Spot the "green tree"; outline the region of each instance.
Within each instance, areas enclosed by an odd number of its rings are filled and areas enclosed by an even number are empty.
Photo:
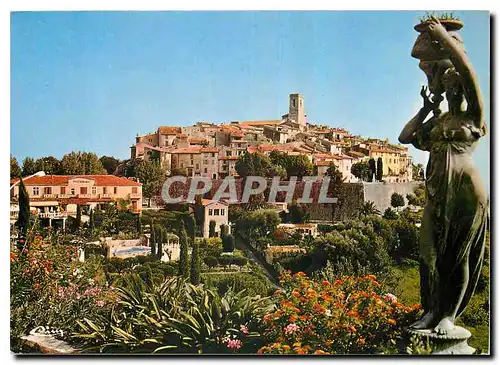
[[[10,155],[10,175],[11,179],[16,178],[18,178],[22,176],[22,171],[19,165],[17,160],[14,156]]]
[[[187,172],[185,168],[175,167],[173,168],[172,168],[170,172],[170,176],[186,176],[187,178]]]
[[[95,153],[83,152],[77,151],[79,152],[72,152],[68,154],[65,154],[61,160],[61,174],[66,175],[91,175],[106,174],[106,171],[99,160]]]
[[[395,192],[391,195],[391,206],[397,209],[398,211],[399,207],[401,207],[405,205],[404,198],[403,196]]]
[[[326,175],[330,177],[330,182],[334,184],[341,184],[344,180],[342,173],[338,168],[333,162],[330,162],[330,165],[326,172]]]
[[[424,167],[422,164],[418,163],[419,164],[412,164],[412,171],[413,179],[416,180],[424,180]]]
[[[136,230],[138,234],[142,234],[143,233],[142,226],[141,218],[139,214],[137,214],[136,217]]]
[[[198,242],[196,242],[196,240],[193,242],[193,246],[191,258],[190,280],[190,281],[193,285],[197,285],[200,283],[201,267],[200,257],[199,246]]]
[[[226,235],[222,237],[223,252],[233,252],[235,247],[234,242],[234,237],[231,235]]]
[[[95,224],[94,213],[93,209],[90,209],[89,216],[89,227],[92,231],[95,227]]]
[[[44,171],[46,174],[51,175],[56,175],[60,173],[61,169],[61,162],[56,158],[52,156],[46,156],[48,157],[43,157],[36,160],[36,170],[39,171]]]
[[[149,239],[151,250],[151,256],[156,256],[156,251],[157,253],[156,247],[157,237],[156,225],[155,227],[153,219],[151,219],[150,230],[150,241]]]
[[[368,181],[369,175],[371,171],[369,164],[365,161],[361,161],[353,164],[352,163],[351,169],[351,173],[357,178],[363,181]]]
[[[222,224],[220,227],[220,236],[221,238],[227,235],[229,231],[229,227],[226,225]]]
[[[121,162],[117,159],[111,156],[102,156],[99,160],[104,168],[107,172],[109,174],[113,174],[117,168],[120,163]]]
[[[27,238],[27,234],[30,216],[30,207],[29,196],[26,190],[22,177],[19,184],[19,200],[18,198],[19,210],[17,224],[19,232],[18,237],[18,248],[21,252],[21,254],[25,254],[23,248],[27,247],[28,242]]]
[[[286,168],[287,173],[289,180],[291,176],[296,176],[300,179],[305,176],[311,176],[313,172],[313,166],[309,158],[305,155],[300,155],[296,156],[288,156],[289,158],[288,166]]]
[[[77,204],[77,208],[76,217],[74,221],[74,231],[78,231],[80,229],[81,223],[81,205]]]
[[[288,208],[289,213],[287,215],[287,220],[291,223],[303,223],[309,220],[310,215],[304,207],[303,205],[296,203],[298,202],[294,199]]]
[[[163,255],[163,246],[164,240],[166,237],[166,233],[164,228],[160,226],[158,226],[157,231],[157,236],[156,234],[157,242],[156,246],[157,251],[156,254],[156,258],[160,261]]]
[[[137,165],[136,172],[136,176],[142,184],[143,188],[142,191],[144,197],[148,199],[148,207],[150,207],[151,198],[154,196],[159,195],[166,176],[158,161],[148,161],[144,160]]]
[[[203,199],[202,195],[196,195],[195,199],[194,210],[194,214],[196,222],[197,227],[203,227],[204,223],[204,212]]]
[[[37,172],[36,167],[36,162],[33,158],[29,157],[27,157],[23,160],[22,169],[22,175],[24,176],[28,176],[33,174]]]
[[[368,162],[370,170],[370,173],[368,177],[368,181],[371,182],[373,181],[374,176],[376,176],[376,167],[375,160],[372,158],[370,158]]]
[[[407,200],[409,205],[417,206],[421,207],[425,206],[426,202],[426,195],[425,186],[422,184],[415,188],[414,192],[415,193],[406,195]]]
[[[184,221],[180,221],[180,226],[179,234],[180,248],[179,272],[179,274],[177,275],[187,278],[189,277],[189,273],[188,250],[188,237],[185,228]]]
[[[269,171],[272,166],[271,161],[268,156],[260,153],[252,153],[246,152],[240,156],[235,165],[235,169],[239,176],[243,178],[250,176],[261,176],[263,177],[268,176]]]
[[[210,220],[209,225],[209,237],[215,237],[215,232],[216,222],[214,220]]]
[[[376,177],[376,178],[378,181],[382,181],[383,177],[383,162],[381,157],[380,156],[377,160]]]

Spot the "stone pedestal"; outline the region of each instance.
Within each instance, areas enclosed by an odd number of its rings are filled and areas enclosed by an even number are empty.
[[[469,330],[459,326],[455,326],[453,330],[449,331],[446,335],[439,334],[430,329],[421,330],[411,329],[406,329],[407,334],[416,336],[421,338],[426,342],[428,338],[434,349],[432,355],[471,355],[475,353],[476,349],[468,345],[467,340],[472,336]]]

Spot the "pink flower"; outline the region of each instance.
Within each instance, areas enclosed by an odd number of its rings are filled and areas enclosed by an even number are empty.
[[[299,328],[295,323],[291,323],[286,327],[284,331],[287,335],[295,333]]]
[[[240,326],[240,330],[244,335],[245,333],[245,335],[249,333],[248,327],[244,325],[242,325]]]
[[[384,295],[384,299],[385,299],[393,303],[396,303],[398,300],[396,296],[390,293],[388,293]]]
[[[105,304],[105,302],[101,300],[97,301],[96,300],[96,305],[99,307],[103,307]]]
[[[237,350],[241,348],[242,346],[242,342],[240,340],[236,339],[231,339],[227,341],[227,347],[230,349]]]

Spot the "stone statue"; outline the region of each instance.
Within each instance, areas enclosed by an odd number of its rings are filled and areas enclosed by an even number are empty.
[[[487,194],[483,183],[472,162],[472,153],[479,140],[486,132],[482,97],[475,72],[468,58],[461,38],[458,31],[464,24],[456,19],[440,19],[432,16],[415,27],[420,33],[412,51],[412,56],[420,60],[419,66],[425,73],[428,79],[428,87],[422,87],[423,106],[414,118],[407,123],[399,137],[401,143],[412,144],[418,149],[430,152],[426,173],[426,184],[427,202],[423,214],[420,241],[421,300],[425,315],[409,327],[414,330],[424,330],[436,337],[453,334],[457,329],[466,330],[455,325],[455,321],[468,304],[477,284],[483,261],[487,216]],[[439,107],[445,93],[449,111],[443,113]],[[432,116],[425,122],[431,111]]]

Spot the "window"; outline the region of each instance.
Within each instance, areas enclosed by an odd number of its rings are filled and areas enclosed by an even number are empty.
[[[196,168],[197,171],[199,168],[199,164],[197,163],[195,168]]]
[[[103,194],[107,194],[107,188],[105,187],[103,187]]]
[[[96,186],[92,186],[91,191],[92,195],[96,195],[97,193],[97,188]]]
[[[214,173],[213,175],[213,179],[217,179],[217,174]]]
[[[38,196],[39,194],[39,187],[33,187],[33,195]]]
[[[231,151],[226,151],[226,156],[229,157],[231,156]]]
[[[225,209],[220,209],[220,215],[223,216],[225,215]]]
[[[204,173],[207,173],[208,172],[207,168],[204,168]]]
[[[180,164],[181,168],[184,168],[184,163],[182,163]]]
[[[208,164],[208,160],[204,160],[203,163],[203,164],[207,165]]]
[[[215,160],[213,160],[211,162],[213,166],[215,164]]]
[[[44,187],[44,194],[52,194],[52,188],[50,187]]]
[[[87,194],[87,187],[80,187],[80,194]]]
[[[214,215],[217,216],[219,215],[219,209],[214,209]]]
[[[114,194],[117,194],[117,187],[112,188],[114,189]]]
[[[66,187],[61,187],[60,190],[60,194],[66,194]]]
[[[191,158],[190,165],[194,165],[194,160],[192,159]]]
[[[209,209],[208,215],[211,216],[213,215],[213,210],[211,209]]]
[[[215,153],[211,153],[211,157],[215,157]]]
[[[132,187],[132,192],[133,194],[137,194],[137,187]]]
[[[71,191],[71,195],[75,195],[75,188],[71,188],[70,193]]]

